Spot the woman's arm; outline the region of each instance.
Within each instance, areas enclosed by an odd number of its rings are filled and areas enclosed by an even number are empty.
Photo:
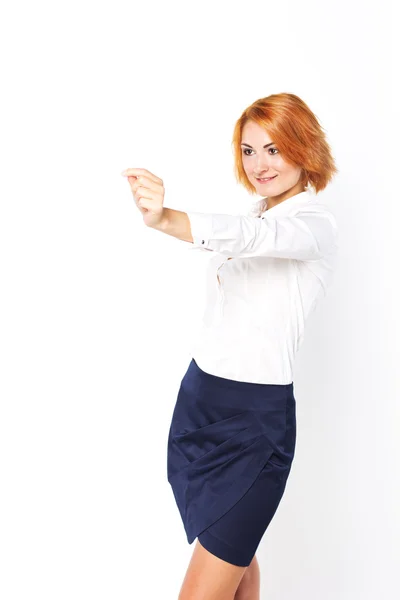
[[[197,247],[232,256],[265,256],[303,260],[318,260],[337,249],[337,225],[334,215],[321,203],[308,203],[287,216],[279,215],[275,217],[266,211],[262,218],[250,216],[179,211],[164,207],[164,187],[162,179],[144,169],[132,168],[121,173],[127,176],[139,209],[147,226],[157,229],[178,239],[192,243]]]
[[[151,227],[169,235],[173,236],[181,240],[194,243],[191,231],[190,221],[187,213],[182,211],[172,209],[164,207],[163,209],[161,221],[156,225],[151,225]]]
[[[321,204],[301,208],[291,216],[270,217],[266,214],[261,218],[237,215],[177,211],[164,207],[163,217],[155,228],[179,239],[193,243],[195,246],[233,256],[267,256],[303,260],[318,260],[333,250],[337,243],[337,225],[334,215]]]

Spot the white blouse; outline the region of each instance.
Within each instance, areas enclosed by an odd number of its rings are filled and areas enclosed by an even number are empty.
[[[205,311],[190,353],[202,370],[221,377],[245,382],[283,384],[291,383],[294,358],[303,340],[305,323],[319,300],[325,296],[334,271],[338,247],[338,230],[335,217],[325,204],[317,200],[316,194],[310,188],[266,210],[267,198],[257,201],[246,215],[211,214],[188,211],[194,245],[190,248],[215,252],[208,262],[206,277],[207,286]]]

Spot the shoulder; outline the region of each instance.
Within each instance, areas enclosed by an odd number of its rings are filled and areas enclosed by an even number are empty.
[[[337,222],[336,218],[334,214],[327,204],[321,201],[316,200],[315,198],[311,198],[311,199],[307,201],[292,208],[288,215],[288,216],[309,217],[319,218],[324,219],[328,219],[332,225],[336,230],[337,226]]]

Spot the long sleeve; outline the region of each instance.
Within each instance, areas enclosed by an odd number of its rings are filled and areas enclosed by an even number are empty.
[[[302,260],[319,260],[334,249],[337,243],[337,226],[335,216],[327,209],[322,204],[299,208],[290,216],[269,216],[267,210],[261,218],[249,216],[222,214],[210,214],[191,211],[187,213],[189,217],[194,246],[232,256],[266,256]]]

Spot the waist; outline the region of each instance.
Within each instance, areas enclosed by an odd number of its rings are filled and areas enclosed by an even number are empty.
[[[293,382],[286,384],[256,383],[227,378],[205,371],[193,356],[181,384],[190,392],[190,396],[201,402],[209,402],[231,408],[239,408],[247,410],[262,410],[266,411],[286,409],[288,401],[294,403],[294,387]]]

